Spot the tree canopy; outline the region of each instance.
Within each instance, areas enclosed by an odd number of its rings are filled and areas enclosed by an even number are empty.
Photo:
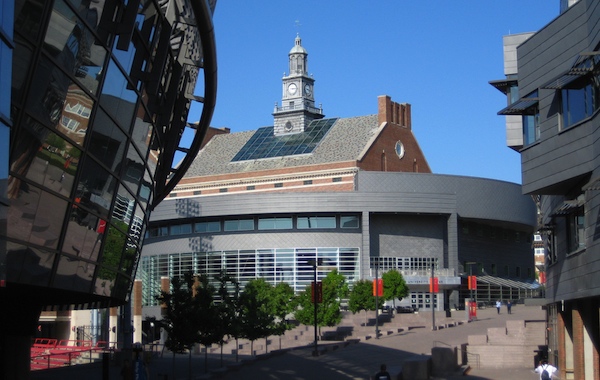
[[[404,298],[408,295],[409,291],[408,287],[401,273],[396,270],[391,270],[386,272],[382,275],[383,283],[383,298],[386,300],[393,300],[393,305],[395,309],[395,300]]]

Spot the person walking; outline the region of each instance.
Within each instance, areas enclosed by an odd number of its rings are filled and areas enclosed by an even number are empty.
[[[388,371],[387,373],[387,368],[385,364],[381,364],[380,369],[380,371],[374,375],[373,380],[392,380],[391,376]]]
[[[502,305],[501,301],[499,300],[496,301],[497,314],[500,314],[501,305]]]
[[[552,365],[548,364],[547,360],[541,360],[539,365],[535,370],[535,372],[540,374],[540,380],[551,380],[552,377],[554,373],[558,371],[558,369]]]
[[[511,310],[512,304],[510,300],[507,300],[507,310],[508,314],[511,314]]]

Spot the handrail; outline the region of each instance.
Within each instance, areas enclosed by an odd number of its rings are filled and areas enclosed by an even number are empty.
[[[468,352],[468,351],[458,347],[459,346],[454,346],[444,342],[438,341],[434,341],[434,347],[438,347],[437,346],[438,343],[447,347],[453,348],[458,350],[462,353],[466,353],[467,357],[468,363],[470,363],[469,356],[475,357],[476,369],[480,369],[480,355],[478,354]]]

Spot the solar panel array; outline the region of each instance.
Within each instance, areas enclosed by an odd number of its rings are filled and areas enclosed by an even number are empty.
[[[313,120],[305,130],[305,132],[274,136],[274,126],[259,128],[246,144],[239,151],[232,160],[233,162],[295,155],[308,154],[312,152],[319,144],[333,125],[339,119],[336,118]]]

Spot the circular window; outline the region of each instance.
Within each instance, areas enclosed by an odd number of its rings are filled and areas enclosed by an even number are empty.
[[[395,149],[397,156],[401,159],[402,159],[405,153],[405,149],[401,141],[397,141],[395,145]]]
[[[284,126],[286,132],[287,131],[291,131],[293,128],[293,126],[291,122],[289,120],[287,123],[286,121],[285,128]]]

